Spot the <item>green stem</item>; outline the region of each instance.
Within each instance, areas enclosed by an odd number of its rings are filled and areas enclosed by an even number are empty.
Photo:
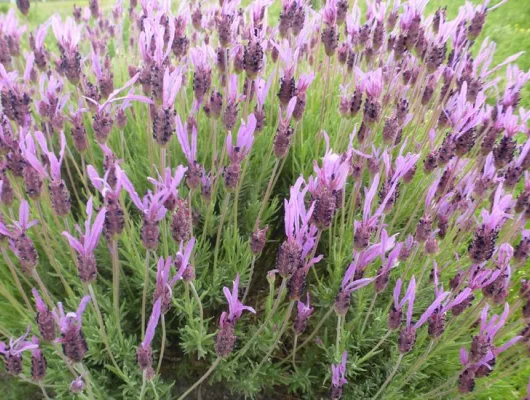
[[[213,363],[203,376],[190,387],[183,395],[178,398],[178,400],[182,400],[186,397],[201,384],[204,380],[208,378],[208,377],[215,369],[221,360],[219,356]]]
[[[287,327],[295,302],[296,301],[290,301],[289,307],[285,316],[280,330],[277,335],[273,343],[270,347],[267,353],[263,358],[251,377],[256,376],[263,365],[267,360],[275,349]]]
[[[112,240],[111,249],[112,264],[113,276],[113,304],[116,324],[120,325],[120,288],[120,268],[118,252],[118,243],[117,239]],[[119,329],[120,335],[121,337],[121,329]]]
[[[96,294],[91,284],[87,285],[92,302],[100,328],[103,341],[107,352],[114,366],[117,370],[121,378],[127,381],[127,376],[123,373],[121,369],[118,365],[112,352],[110,347],[110,343],[108,337],[104,323],[99,305],[98,303]]]
[[[144,280],[142,296],[141,326],[142,338],[143,339],[145,335],[146,308],[147,299],[147,295],[149,279],[149,265],[150,251],[146,249],[146,258],[144,276]]]
[[[342,334],[341,321],[342,318],[339,314],[337,317],[336,340],[336,347],[335,351],[336,353],[336,357],[339,358],[340,352],[340,343]]]
[[[159,374],[162,363],[165,350],[166,340],[166,333],[165,316],[163,313],[161,316],[162,336],[161,348],[156,372],[157,376]]]
[[[372,300],[366,315],[361,328],[361,329],[360,333],[361,337],[367,324],[367,322],[369,318],[375,304],[378,294],[379,293],[375,292]]]
[[[376,394],[371,400],[375,400],[380,396],[378,395],[382,394],[385,389],[391,381],[394,376],[397,372],[404,356],[404,354],[400,354],[397,361],[395,366],[391,373],[387,378],[379,390]]]
[[[189,282],[192,292],[193,295],[198,304],[201,322],[201,327],[204,319],[204,315],[202,303],[200,298],[193,283],[194,282]]]
[[[256,255],[253,255],[251,263],[251,266],[249,274],[249,279],[247,285],[245,289],[244,295],[242,301],[243,305],[244,304],[249,292],[251,284],[254,271],[254,268],[256,259]]]
[[[271,320],[279,305],[282,297],[282,294],[285,289],[287,283],[287,279],[283,277],[282,283],[279,289],[278,295],[272,308],[270,312],[266,318],[264,322],[258,329],[256,332],[250,339],[245,346],[241,349],[230,363],[229,366],[235,364],[239,358],[243,356],[260,334],[270,321]]]
[[[358,360],[357,365],[358,366],[359,366],[366,361],[372,357],[380,346],[385,342],[392,332],[393,331],[389,330],[387,332],[373,348],[364,356],[360,359]]]
[[[15,282],[15,284],[27,307],[29,311],[33,314],[34,312],[32,305],[27,296],[18,277],[16,268],[4,247],[2,247],[2,254],[7,264]]]
[[[214,253],[214,262],[213,266],[214,282],[217,275],[217,266],[219,251],[220,244],[221,240],[220,240],[223,228],[223,226],[227,211],[230,198],[230,191],[225,196],[222,206],[222,212],[217,232],[215,248]]]

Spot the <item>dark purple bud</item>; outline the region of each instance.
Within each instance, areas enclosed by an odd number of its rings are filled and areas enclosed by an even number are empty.
[[[290,126],[284,127],[280,125],[277,130],[274,140],[274,152],[277,158],[281,159],[285,157],[288,153],[290,146],[291,142],[291,138],[294,132],[293,128]]]
[[[283,242],[278,251],[276,261],[276,267],[282,277],[287,278],[289,277],[301,266],[302,262],[301,256],[302,254],[302,249],[296,240],[288,240]]]
[[[94,254],[85,254],[79,253],[77,256],[77,262],[78,274],[81,281],[85,283],[89,283],[94,282],[97,276],[97,265],[96,260]]]
[[[335,194],[331,192],[323,185],[318,188],[317,193],[312,195],[312,202],[314,202],[314,210],[311,216],[311,220],[320,230],[324,230],[330,227],[333,219],[333,216],[337,207]]]
[[[43,353],[39,350],[33,352],[32,356],[31,365],[31,376],[32,380],[38,382],[43,381],[46,375],[47,369],[47,361]]]
[[[307,284],[306,277],[306,271],[302,268],[298,268],[292,275],[289,279],[287,283],[288,296],[290,301],[300,300],[304,294],[306,289]]]
[[[338,400],[342,397],[343,391],[343,387],[341,386],[337,386],[332,384],[332,385],[329,390],[329,396],[331,400]]]
[[[22,358],[21,354],[16,354],[16,355],[9,353],[8,353],[4,355],[4,360],[6,368],[7,373],[11,375],[16,376],[22,373]]]
[[[179,200],[177,204],[177,210],[173,213],[171,222],[170,227],[172,237],[177,243],[186,242],[191,238],[191,234],[192,224],[190,212],[187,202]]]
[[[382,293],[386,288],[388,284],[390,275],[390,270],[384,270],[381,266],[378,271],[377,276],[375,280],[375,289],[377,293]]]
[[[106,210],[104,225],[103,231],[105,236],[108,241],[114,240],[118,236],[121,234],[125,226],[124,213],[118,201],[114,197],[110,196],[106,196],[105,200]]]
[[[484,10],[476,12],[472,19],[471,18],[470,24],[467,31],[467,38],[471,41],[476,40],[482,31],[485,22],[487,10],[485,7]]]
[[[409,353],[412,349],[415,343],[416,339],[416,331],[414,327],[410,326],[411,327],[405,327],[401,329],[398,339],[398,348],[400,353],[404,354]]]
[[[250,248],[252,252],[256,255],[261,253],[263,251],[266,241],[266,236],[269,228],[270,227],[266,226],[262,229],[257,228],[251,235],[250,244]]]
[[[139,346],[137,348],[136,356],[138,364],[141,370],[143,371],[147,370],[152,367],[153,361],[153,355],[152,351],[151,346],[145,346],[147,347]]]
[[[216,338],[215,345],[215,350],[218,357],[225,357],[229,355],[233,350],[236,341],[236,337],[234,333],[234,323],[229,321],[225,321],[225,322],[219,331]]]
[[[301,120],[305,111],[306,103],[306,94],[304,93],[299,93],[297,97],[297,99],[294,110],[293,111],[292,117],[297,121]]]
[[[460,393],[469,393],[473,391],[475,387],[475,372],[473,367],[468,367],[459,375],[458,382],[458,389]]]
[[[445,330],[446,314],[442,312],[436,311],[429,317],[428,324],[428,334],[433,338],[437,338],[441,336]]]
[[[64,353],[71,361],[76,362],[82,362],[85,355],[88,350],[88,347],[82,331],[79,327],[72,325],[62,336],[62,344]]]
[[[346,42],[342,42],[339,46],[337,50],[337,58],[338,62],[342,65],[346,64],[348,58],[349,50],[348,44]]]
[[[113,122],[112,118],[110,114],[104,110],[102,110],[95,113],[93,117],[93,124],[92,126],[94,131],[94,135],[96,139],[99,143],[105,143],[108,139],[112,128]]]
[[[202,166],[196,161],[188,165],[188,169],[186,172],[186,183],[189,188],[193,190],[199,186],[201,182],[204,172]]]
[[[357,227],[354,232],[354,248],[359,251],[363,250],[368,246],[372,233],[372,228],[368,225],[361,224]]]
[[[239,103],[236,99],[235,101],[229,100],[224,112],[223,117],[223,124],[227,131],[231,131],[237,123],[238,117],[239,107]]]
[[[234,19],[234,15],[223,14],[219,19],[217,25],[217,29],[219,42],[221,46],[225,48],[229,47],[232,41],[232,29],[231,25],[232,25]]]
[[[69,214],[71,207],[71,201],[70,194],[64,180],[57,181],[53,180],[49,185],[50,198],[53,208],[55,212],[58,216],[65,216]]]
[[[350,293],[340,290],[336,297],[334,305],[334,309],[337,315],[340,316],[344,316],[346,315],[350,305],[351,297]]]
[[[424,161],[424,169],[425,173],[430,173],[436,169],[437,167],[438,161],[438,155],[437,151],[431,151],[433,152],[429,153]]]
[[[14,198],[14,191],[11,185],[10,179],[8,177],[5,173],[5,171],[1,173],[2,189],[0,193],[0,201],[6,205],[6,206],[10,206],[13,202]]]
[[[492,257],[495,247],[496,242],[498,235],[498,230],[490,230],[483,224],[475,233],[473,240],[468,248],[468,252],[472,261],[478,264],[488,260]]]
[[[158,222],[149,219],[144,217],[142,226],[141,231],[141,237],[142,243],[147,250],[155,250],[158,248],[160,232]]]
[[[176,114],[175,110],[171,109],[164,109],[163,107],[159,107],[154,110],[153,127],[153,136],[155,140],[159,145],[163,147],[167,146],[172,136],[176,130],[175,116]]]
[[[378,100],[376,99],[367,98],[366,102],[364,104],[364,109],[363,120],[366,124],[371,126],[375,124],[379,121],[382,111],[382,107]]]
[[[202,100],[205,94],[210,90],[211,84],[211,71],[206,71],[201,69],[197,69],[194,73],[193,80],[193,88],[196,100]]]
[[[469,353],[470,360],[473,362],[478,362],[484,358],[493,347],[490,337],[485,335],[477,335],[473,336],[471,345]]]
[[[388,325],[389,329],[393,330],[397,330],[401,326],[402,320],[402,310],[397,310],[393,305],[389,312],[388,323]]]
[[[238,184],[241,172],[241,168],[240,164],[236,163],[232,163],[224,170],[223,175],[225,186],[228,190],[234,190]]]
[[[247,74],[250,79],[255,79],[260,71],[263,69],[264,61],[264,54],[262,46],[258,40],[251,40],[244,50],[243,60],[244,68]]]
[[[287,78],[283,76],[280,80],[280,88],[278,93],[278,97],[282,106],[286,107],[291,99],[297,95],[297,91],[296,84],[294,77]]]
[[[517,145],[514,139],[510,137],[505,135],[502,138],[498,145],[493,148],[494,164],[497,169],[502,169],[512,161]]]
[[[326,54],[328,57],[332,57],[334,55],[337,48],[338,47],[339,33],[336,25],[325,25],[321,35],[321,39],[325,49]]]
[[[32,276],[33,270],[36,268],[38,260],[38,255],[34,245],[30,238],[23,233],[22,233],[14,239],[14,246],[16,250],[22,270],[27,276]]]

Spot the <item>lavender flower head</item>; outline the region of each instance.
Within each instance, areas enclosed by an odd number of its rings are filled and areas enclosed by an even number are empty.
[[[236,146],[233,145],[233,139],[231,131],[227,136],[226,141],[227,152],[231,163],[224,171],[224,179],[226,187],[233,190],[237,185],[239,179],[241,167],[241,163],[245,157],[249,154],[254,140],[254,134],[256,127],[256,119],[253,113],[248,118],[246,123],[242,121],[237,135]]]
[[[44,302],[37,290],[33,287],[32,293],[34,297],[37,313],[36,320],[38,329],[41,336],[45,341],[51,342],[55,340],[57,336],[56,328],[56,324],[54,314],[48,307]]]
[[[306,329],[308,320],[312,313],[313,313],[314,309],[310,304],[310,296],[308,292],[307,295],[306,303],[305,303],[298,299],[297,306],[297,316],[294,325],[295,333],[298,335],[302,334]]]
[[[215,345],[216,354],[220,357],[225,357],[232,352],[236,339],[234,332],[236,322],[241,316],[243,311],[248,311],[255,314],[255,310],[251,307],[243,305],[238,299],[239,274],[237,274],[233,284],[232,293],[226,286],[223,289],[224,294],[228,302],[229,308],[229,312],[222,312],[220,319],[220,330],[217,335]]]
[[[346,374],[347,352],[345,351],[342,355],[342,360],[340,364],[334,364],[331,366],[332,374],[332,385],[330,388],[330,398],[334,400],[340,399],[342,396],[343,386],[349,381],[345,378]]]
[[[26,340],[29,334],[30,330],[30,326],[28,326],[26,333],[20,337],[16,339],[10,338],[9,343],[0,342],[0,352],[4,357],[5,366],[8,373],[15,376],[20,374],[22,371],[22,353],[25,351],[32,350],[37,348],[39,346],[30,341]]]
[[[21,265],[22,270],[26,275],[31,276],[37,265],[38,259],[38,254],[32,241],[27,235],[27,230],[38,223],[38,220],[29,220],[29,203],[25,200],[20,203],[19,210],[19,217],[18,221],[13,221],[12,227],[14,231],[12,231],[0,220],[0,234],[8,237],[10,247],[18,258]]]
[[[149,319],[144,338],[143,340],[137,349],[137,361],[141,370],[149,377],[155,376],[152,366],[153,360],[153,356],[151,344],[161,315],[161,300],[160,298],[154,303],[151,315]]]
[[[80,302],[76,312],[70,312],[65,314],[62,303],[58,303],[58,313],[54,312],[54,315],[61,334],[60,338],[56,339],[57,342],[62,344],[64,354],[73,362],[82,362],[88,350],[88,348],[82,329],[82,316],[87,305],[91,300],[91,296],[84,296]]]
[[[91,196],[87,203],[86,210],[87,218],[85,222],[84,233],[77,224],[76,228],[79,233],[79,239],[74,238],[68,231],[61,232],[67,239],[70,245],[77,253],[77,264],[79,276],[82,282],[87,283],[93,282],[97,276],[97,264],[94,251],[97,246],[104,224],[106,216],[106,208],[102,207],[92,223],[92,216],[94,211],[93,206],[93,199]]]
[[[193,125],[191,135],[191,141],[190,143],[188,131],[184,126],[178,114],[176,117],[176,134],[182,150],[188,162],[188,168],[186,172],[186,183],[190,189],[196,189],[200,184],[203,173],[203,169],[197,161],[197,129],[195,124]]]

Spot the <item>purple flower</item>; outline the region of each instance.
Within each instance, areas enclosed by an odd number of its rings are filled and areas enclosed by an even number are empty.
[[[166,193],[166,197],[164,201],[164,207],[169,210],[174,210],[178,196],[178,188],[187,170],[187,168],[180,165],[175,169],[173,176],[170,166],[165,169],[163,178],[158,172],[158,180],[150,177],[146,179],[155,186],[161,191]]]
[[[84,233],[77,224],[76,228],[79,233],[79,239],[74,238],[68,231],[61,232],[67,239],[70,245],[78,254],[78,270],[80,278],[84,282],[89,282],[94,280],[97,275],[97,269],[96,260],[94,255],[94,251],[96,247],[104,225],[106,214],[106,208],[103,206],[92,223],[93,208],[93,199],[91,196],[87,203],[86,210],[87,218],[85,222]]]
[[[10,338],[9,343],[0,342],[0,354],[3,354],[6,367],[8,373],[12,375],[19,375],[22,371],[22,352],[38,348],[38,345],[26,340],[26,339],[29,334],[30,330],[30,326],[28,326],[26,333],[20,337],[16,339]]]
[[[152,367],[153,359],[152,349],[151,345],[161,314],[161,300],[160,298],[154,303],[151,315],[149,319],[144,338],[140,345],[137,348],[137,359],[140,369],[148,376],[153,376],[154,372]]]
[[[347,358],[347,352],[345,351],[342,355],[342,360],[340,364],[331,364],[332,376],[332,385],[330,389],[330,397],[333,399],[339,399],[342,395],[342,387],[349,381],[345,378],[346,374]]]
[[[248,311],[255,314],[255,310],[251,307],[243,305],[238,298],[239,274],[237,274],[233,284],[232,293],[227,287],[223,287],[223,292],[228,302],[229,309],[228,313],[224,312],[221,314],[220,321],[220,325],[222,329],[226,324],[235,324],[241,316],[243,311]]]
[[[234,146],[231,132],[227,135],[226,142],[228,156],[231,162],[235,164],[240,164],[245,157],[250,152],[254,139],[254,132],[256,128],[256,119],[254,114],[250,114],[246,123],[242,120],[238,131],[236,145]]]
[[[247,311],[255,313],[255,310],[251,307],[243,305],[238,299],[239,274],[237,274],[233,284],[232,292],[231,293],[227,287],[222,288],[228,302],[229,308],[229,313],[223,312],[220,318],[220,330],[217,335],[215,345],[216,354],[220,357],[225,357],[231,353],[235,344],[236,338],[234,334],[234,330],[236,322],[240,318],[243,311]]]
[[[91,297],[87,295],[82,298],[76,312],[65,313],[63,307],[62,303],[58,302],[58,313],[54,311],[54,316],[62,336],[55,341],[62,344],[65,355],[74,362],[81,362],[88,350],[88,348],[82,329],[82,316],[88,303],[90,302]]]
[[[25,200],[20,203],[19,210],[19,220],[12,222],[12,232],[0,219],[0,234],[8,237],[10,247],[20,261],[21,267],[24,273],[31,275],[38,262],[38,255],[33,243],[26,233],[28,229],[38,223],[38,220],[29,221],[29,203]]]
[[[191,144],[189,139],[188,130],[184,126],[178,114],[175,118],[176,120],[176,134],[182,150],[190,166],[196,161],[197,151],[197,129],[195,125],[193,125],[191,136]]]
[[[315,309],[310,305],[310,296],[308,292],[307,294],[306,304],[300,300],[298,300],[297,305],[297,316],[294,325],[295,332],[299,335],[305,331],[307,325],[307,321]]]

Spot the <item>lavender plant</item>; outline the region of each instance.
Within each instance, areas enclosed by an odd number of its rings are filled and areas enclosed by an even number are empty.
[[[0,16],[0,246],[3,258],[0,270],[0,350],[14,398],[219,398],[346,399],[527,398],[530,342],[530,131],[523,90],[530,76],[516,65],[520,52],[494,66],[495,43],[482,34],[487,15],[501,12],[504,2],[462,5],[451,19],[445,7],[428,13],[427,0],[366,1],[328,0],[320,7],[301,0],[195,2],[174,4],[160,0],[130,1],[128,9],[118,0],[110,9],[92,0],[86,8],[74,6],[71,16],[54,15],[38,26],[29,21],[30,1],[16,2],[22,17],[13,9]]]

